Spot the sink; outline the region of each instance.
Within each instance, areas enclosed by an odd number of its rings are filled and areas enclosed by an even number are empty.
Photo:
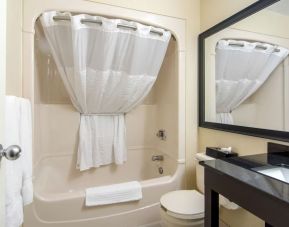
[[[280,166],[271,166],[269,167],[264,167],[254,168],[253,170],[265,175],[269,176],[276,179],[280,180],[284,182],[289,183],[289,168],[284,167]]]

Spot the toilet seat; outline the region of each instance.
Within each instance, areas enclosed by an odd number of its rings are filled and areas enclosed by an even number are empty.
[[[162,207],[166,212],[168,215],[179,219],[191,219],[191,220],[204,218],[204,197],[202,194],[195,190],[177,190],[179,191],[174,191],[167,193],[161,197],[160,202]]]

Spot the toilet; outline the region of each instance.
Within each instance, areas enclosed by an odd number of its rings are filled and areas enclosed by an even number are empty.
[[[196,190],[177,190],[179,191],[174,191],[167,193],[161,197],[160,201],[161,205],[161,209],[162,227],[181,227],[187,226],[200,227],[204,227],[204,196]]]
[[[161,197],[160,202],[161,208],[160,208],[162,223],[161,221],[163,227],[182,227],[186,226],[195,227],[204,227],[204,195],[201,193],[204,193],[204,169],[199,163],[199,161],[213,160],[214,158],[208,156],[203,153],[197,153],[196,156],[197,163],[196,167],[197,181],[197,189],[200,191],[194,190],[180,190],[169,192],[165,194]],[[237,209],[239,206],[222,197],[219,203],[229,209]]]

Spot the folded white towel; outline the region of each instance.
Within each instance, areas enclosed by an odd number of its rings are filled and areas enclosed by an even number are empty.
[[[30,101],[26,99],[11,96],[7,96],[5,100],[5,142],[4,147],[7,147],[11,145],[19,145],[22,150],[21,156],[17,160],[13,161],[6,160],[5,177],[6,182],[5,187],[6,187],[5,202],[6,207],[5,210],[6,215],[5,222],[5,227],[19,227],[23,222],[23,206],[31,203],[33,199],[32,174],[32,132],[31,109]]]
[[[133,182],[129,182],[118,184],[114,184],[112,185],[95,187],[86,189],[86,206],[92,206],[110,204],[119,203],[123,202],[134,201],[142,199],[142,192],[140,183],[136,181],[131,181]]]

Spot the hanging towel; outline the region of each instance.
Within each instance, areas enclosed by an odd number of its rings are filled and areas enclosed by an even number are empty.
[[[92,206],[110,204],[125,202],[132,201],[136,201],[142,199],[142,192],[140,183],[136,181],[131,181],[133,182],[128,182],[119,184],[115,184],[106,186],[95,187],[86,189],[86,206]]]
[[[6,184],[6,197],[5,195],[6,214],[5,227],[19,227],[23,222],[23,206],[30,204],[33,200],[32,171],[32,132],[31,109],[30,101],[26,99],[10,96],[6,96],[5,109],[5,148],[11,145],[19,145],[22,150],[21,156],[16,160],[12,161],[6,160],[5,176]]]

